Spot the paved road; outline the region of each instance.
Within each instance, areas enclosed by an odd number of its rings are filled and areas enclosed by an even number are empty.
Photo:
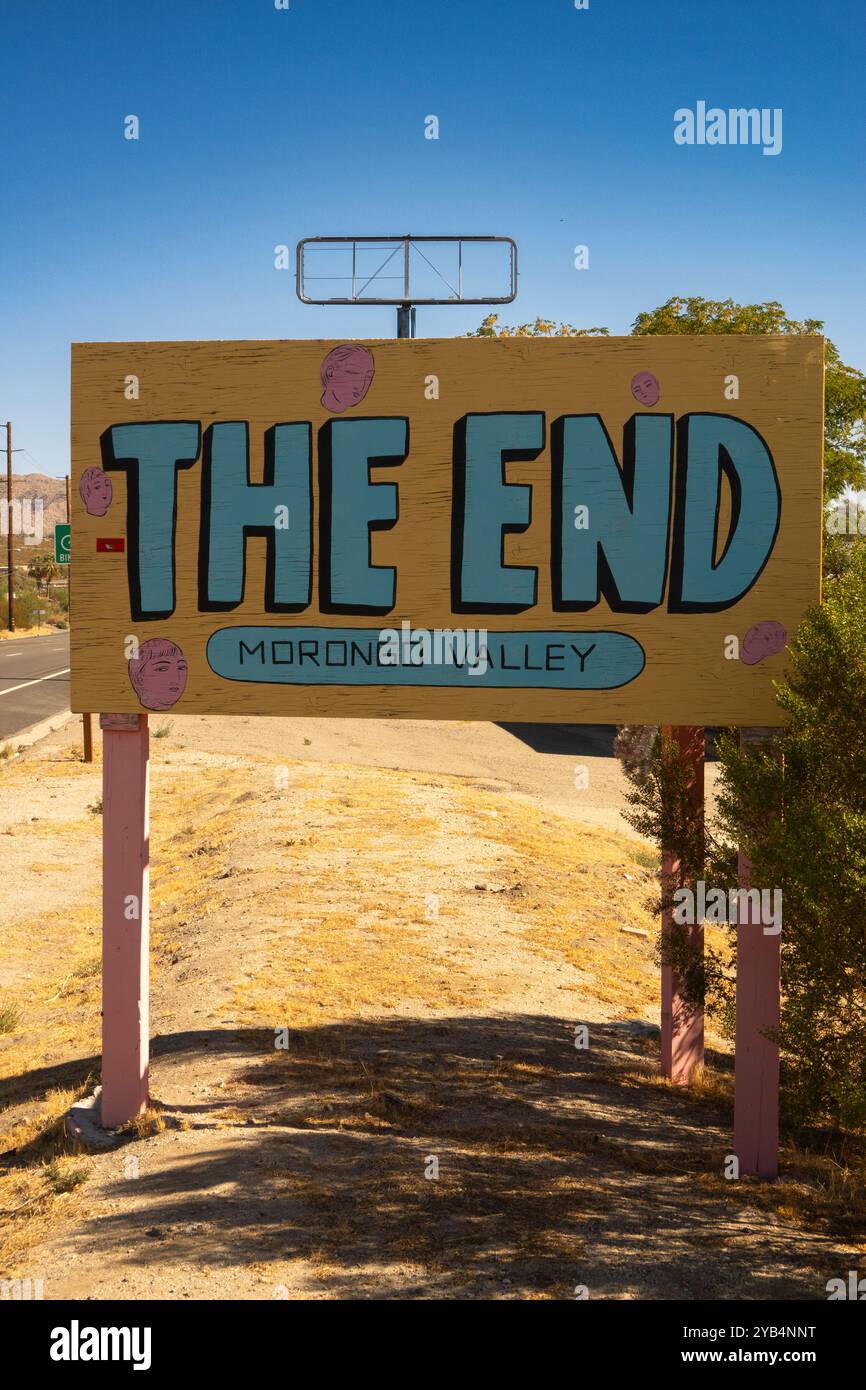
[[[0,740],[6,739],[28,727],[69,707],[69,635],[67,631],[45,636],[14,638],[0,642]]]

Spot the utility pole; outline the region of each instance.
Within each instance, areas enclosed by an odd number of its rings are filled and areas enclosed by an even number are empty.
[[[8,630],[15,631],[14,615],[13,543],[12,483],[12,429],[11,422],[6,421],[7,439],[6,445],[7,453],[7,543],[8,577],[7,593],[8,607]]]
[[[66,508],[66,523],[70,523],[70,479],[69,475],[65,475],[65,482]]]

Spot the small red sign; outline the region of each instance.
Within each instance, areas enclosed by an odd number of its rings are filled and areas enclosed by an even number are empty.
[[[96,549],[97,553],[112,552],[125,552],[125,538],[116,538],[102,537],[96,539]]]

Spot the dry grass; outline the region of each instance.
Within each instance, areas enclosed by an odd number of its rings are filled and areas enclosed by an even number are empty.
[[[0,641],[47,635],[55,635],[61,630],[52,625],[34,626],[27,628],[17,628],[13,631],[5,627],[0,629]]]
[[[150,1103],[142,1114],[136,1117],[125,1129],[134,1134],[137,1139],[145,1139],[164,1132],[166,1128],[166,1124],[162,1109],[158,1104]]]
[[[16,1032],[20,1024],[22,1016],[20,1007],[16,1004],[7,1003],[7,1004],[0,1003],[0,1033],[7,1034],[11,1034]]]
[[[519,883],[511,889],[511,909],[522,924],[526,938],[540,953],[556,955],[583,973],[586,992],[612,1008],[618,1017],[637,1017],[658,1007],[653,953],[657,925],[644,906],[653,886],[653,876],[637,856],[644,853],[640,845],[610,832],[576,825],[565,818],[505,797],[463,791],[464,805],[478,835],[499,843],[519,868]],[[625,934],[624,927],[648,932],[646,938]]]
[[[785,1179],[774,1186],[724,1181],[721,1150],[692,1137],[672,1156],[663,1131],[674,1115],[700,1134],[703,1123],[730,1129],[731,1077],[723,1065],[706,1068],[688,1092],[658,1080],[654,1044],[633,1042],[631,1059],[600,1062],[592,1078],[610,1123],[575,1123],[573,1055],[568,1040],[523,1034],[485,1053],[468,1025],[462,1051],[453,1040],[461,1019],[487,1026],[504,1005],[496,954],[569,966],[560,1012],[571,1017],[581,998],[603,1002],[612,1017],[644,1017],[659,1006],[654,921],[644,905],[653,890],[653,858],[643,846],[457,779],[334,765],[289,764],[287,784],[277,790],[275,763],[246,754],[238,767],[177,765],[178,751],[165,743],[154,770],[152,945],[155,996],[168,994],[177,962],[194,951],[211,924],[238,944],[221,981],[206,982],[201,1001],[211,1014],[259,1029],[268,1060],[247,1079],[260,1105],[254,1120],[274,1136],[287,1126],[335,1147],[321,1172],[284,1162],[274,1170],[281,1189],[301,1203],[316,1232],[306,1253],[313,1267],[336,1281],[349,1248],[363,1261],[366,1211],[376,1212],[377,1259],[448,1281],[463,1260],[478,1270],[497,1259],[491,1228],[515,1266],[523,1258],[531,1297],[556,1296],[563,1266],[580,1262],[586,1216],[617,1216],[605,1179],[611,1170],[638,1177],[688,1177],[694,1202],[761,1210],[795,1227],[851,1235],[866,1228],[866,1161],[858,1143],[824,1136],[784,1151]],[[10,923],[0,935],[5,971],[14,984],[12,1028],[0,1041],[4,1112],[0,1112],[0,1146],[9,1165],[0,1175],[0,1271],[10,1275],[70,1215],[86,1211],[88,1163],[73,1152],[62,1125],[65,1112],[94,1082],[99,1050],[99,901],[95,892]],[[58,791],[98,792],[94,769],[71,761],[36,765],[39,777]],[[65,844],[99,855],[100,819],[87,813],[55,822]],[[190,1127],[154,1104],[131,1128],[137,1142],[157,1140],[167,1126]],[[425,1040],[414,1050],[405,1044],[407,1030],[448,1018],[448,1049]],[[615,1116],[643,1112],[659,1143],[634,1142]],[[250,1124],[250,1111],[227,1103],[210,1122],[213,1130]],[[423,1180],[423,1160],[430,1153],[448,1158],[436,1183]],[[18,871],[48,880],[51,863],[24,855]],[[273,1052],[273,1027],[290,1025],[290,1051]],[[4,788],[35,773],[17,761],[4,772]],[[345,1030],[370,1029],[362,1056]],[[695,1243],[724,1244],[728,1237],[709,1229]],[[427,915],[430,894],[438,901],[438,916]],[[404,1032],[392,1048],[391,1026]],[[217,983],[229,991],[214,1003]]]
[[[643,905],[651,878],[634,853],[642,847],[620,836],[591,829],[498,795],[467,788],[462,779],[331,767],[323,774],[329,795],[308,795],[302,777],[292,781],[290,801],[270,809],[278,846],[290,850],[282,871],[292,884],[291,950],[286,950],[284,932],[259,975],[238,989],[235,1001],[241,1017],[251,1022],[284,1018],[288,1002],[293,1023],[320,1022],[322,1007],[333,1017],[377,1007],[385,1014],[398,1004],[444,1009],[471,1005],[477,998],[477,962],[454,949],[443,952],[441,938],[460,935],[471,940],[477,915],[500,914],[504,938],[566,962],[581,972],[581,988],[628,1017],[658,1006],[653,951],[655,928]],[[251,904],[263,907],[279,882],[279,875],[244,885]],[[447,872],[456,845],[470,846],[488,868],[457,867]],[[439,900],[437,919],[425,919],[425,897],[432,892]],[[647,930],[647,938],[623,935],[624,925]]]
[[[89,1174],[89,1163],[77,1156],[65,1128],[65,1118],[72,1104],[86,1092],[91,1083],[90,1079],[74,1089],[51,1089],[35,1102],[33,1110],[4,1132],[5,1158],[12,1157],[9,1166],[0,1169],[0,1270],[5,1278],[23,1276],[29,1271],[20,1263],[34,1247],[51,1235],[57,1221],[81,1209],[82,1188]]]
[[[76,1158],[63,1121],[71,1105],[92,1089],[98,1070],[100,1042],[100,902],[95,895],[41,911],[38,921],[18,917],[4,921],[0,938],[5,978],[14,980],[15,1002],[5,1001],[0,1017],[10,1025],[0,1043],[0,1152],[8,1165],[0,1171],[0,1271],[7,1271],[50,1231],[52,1217],[70,1212],[89,1171]],[[180,906],[191,912],[206,905],[196,850],[204,829],[212,845],[232,842],[232,814],[210,812],[234,784],[246,787],[248,779],[219,770],[197,772],[194,787],[175,785],[170,796],[161,797],[153,839],[157,867],[152,877],[155,893],[152,959],[155,987],[159,988],[160,968],[177,948]],[[39,778],[48,784],[97,786],[94,768],[71,759],[37,764]],[[98,815],[56,822],[56,832],[68,846],[71,836],[96,856],[100,854],[101,823]],[[158,1133],[165,1126],[156,1111],[150,1111],[137,1122],[136,1134]],[[18,873],[48,875],[57,864],[19,858]],[[13,778],[33,777],[35,769],[30,764],[9,770]],[[53,1085],[50,1077],[75,1072],[73,1085]],[[168,869],[180,856],[184,872],[173,875]]]

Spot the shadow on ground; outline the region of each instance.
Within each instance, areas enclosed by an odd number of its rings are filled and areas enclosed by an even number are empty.
[[[614,756],[614,745],[617,729],[617,725],[543,724],[499,722],[499,727],[521,741],[538,753],[568,756],[610,758]],[[716,742],[717,729],[707,727],[705,742],[705,757],[708,762],[716,761]]]
[[[614,756],[615,725],[586,725],[500,722],[499,727],[530,747],[533,751],[544,754],[558,754],[570,756],[591,756],[609,758]]]
[[[622,1025],[591,1026],[589,1050],[576,1049],[573,1022],[523,1015],[367,1021],[289,1031],[288,1050],[275,1049],[273,1032],[231,1030],[174,1034],[154,1041],[154,1093],[163,1099],[163,1131],[126,1149],[139,1155],[140,1173],[134,1183],[123,1178],[120,1157],[101,1188],[102,1210],[79,1233],[77,1258],[112,1262],[120,1250],[153,1273],[193,1264],[218,1270],[265,1269],[278,1287],[287,1261],[304,1267],[319,1296],[354,1298],[573,1298],[578,1285],[600,1298],[818,1298],[845,1258],[826,1238],[786,1225],[756,1205],[754,1185],[726,1183],[721,1175],[731,1140],[727,1104],[656,1083],[657,1040]],[[707,1058],[724,1070],[728,1058]]]

